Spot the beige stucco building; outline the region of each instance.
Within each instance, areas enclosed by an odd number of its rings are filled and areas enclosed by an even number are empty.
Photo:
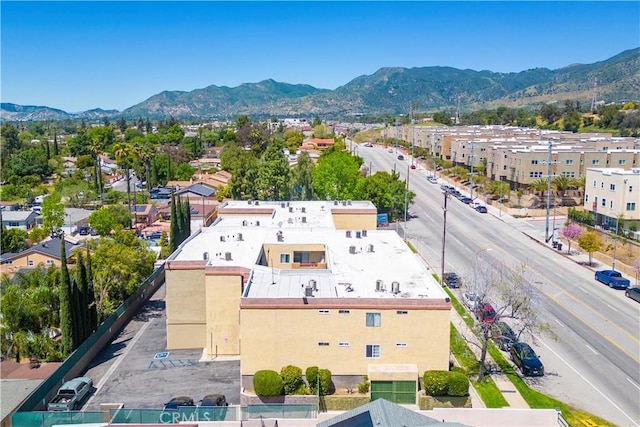
[[[640,168],[625,169],[619,168],[589,168],[586,172],[584,208],[594,214],[597,224],[615,228],[619,217],[623,219],[624,229],[636,228],[637,231],[640,220]]]
[[[218,219],[210,226],[199,231],[181,246],[166,264],[167,342],[169,349],[202,347],[209,356],[240,356],[243,386],[250,387],[253,374],[260,369],[279,370],[292,363],[304,370],[311,366],[330,369],[335,383],[355,384],[366,374],[373,381],[400,381],[406,397],[407,377],[412,378],[416,389],[418,377],[428,369],[449,369],[449,346],[450,300],[419,256],[413,253],[394,230],[376,230],[376,209],[372,203],[363,201],[263,202],[231,201],[220,206]]]

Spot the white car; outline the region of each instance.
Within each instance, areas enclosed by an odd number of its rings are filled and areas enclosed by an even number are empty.
[[[427,181],[433,184],[437,184],[438,182],[437,178],[433,176],[428,176],[427,179]]]
[[[462,295],[462,299],[463,303],[471,312],[475,312],[476,309],[478,305],[480,298],[478,295],[472,292],[464,292]]]

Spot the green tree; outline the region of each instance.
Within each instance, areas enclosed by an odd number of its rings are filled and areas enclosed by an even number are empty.
[[[540,115],[549,125],[554,123],[556,121],[561,117],[562,117],[562,113],[558,107],[554,104],[547,104],[542,106],[540,110]]]
[[[433,121],[439,123],[449,126],[453,124],[450,115],[445,112],[438,112],[433,114]]]
[[[127,206],[131,211],[131,200],[130,169],[132,158],[133,150],[130,144],[121,143],[114,146],[114,154],[116,158],[117,163],[125,170],[125,176],[127,187]]]
[[[64,207],[61,201],[60,195],[57,192],[47,197],[45,197],[41,205],[43,222],[43,227],[47,232],[48,235],[52,230],[56,230],[62,227],[64,223]]]
[[[318,138],[328,138],[332,136],[333,134],[332,132],[327,125],[327,124],[322,123],[313,127],[313,137]]]
[[[4,177],[6,172],[5,167],[12,154],[18,151],[22,146],[22,145],[18,137],[19,131],[12,123],[4,122],[0,129],[0,140],[1,154],[0,158],[3,168],[3,175]]]
[[[111,231],[115,229],[116,225],[115,219],[109,210],[105,208],[101,208],[91,213],[88,219],[90,226],[95,230],[98,235],[102,236],[106,236],[110,235]]]
[[[181,181],[189,181],[193,176],[196,170],[191,166],[187,163],[180,163],[176,168],[174,174],[174,179]]]
[[[274,138],[267,148],[259,164],[257,186],[260,200],[290,200],[290,181],[291,171],[288,160],[283,151],[284,145],[282,141]]]
[[[285,145],[289,150],[291,152],[295,152],[301,145],[303,141],[303,135],[301,131],[296,129],[286,129],[283,136],[285,141]]]
[[[407,192],[406,184],[399,180],[399,174],[395,171],[390,174],[385,171],[380,171],[367,178],[359,180],[356,192],[358,199],[369,200],[375,205],[379,213],[388,213],[390,220],[404,218],[405,206],[408,209],[416,195],[412,192]]]
[[[578,132],[581,124],[581,114],[577,111],[571,111],[565,115],[563,122],[563,129],[566,131],[570,131],[574,133]]]
[[[1,235],[1,250],[3,254],[9,252],[16,253],[21,251],[26,248],[26,244],[25,240],[27,239],[28,235],[27,231],[15,228],[10,229],[3,229],[0,231]]]
[[[589,265],[592,266],[592,253],[600,250],[602,246],[602,241],[596,232],[591,230],[585,232],[580,235],[577,240],[580,248],[588,252],[589,258]]]
[[[72,297],[71,280],[67,266],[66,250],[65,245],[65,240],[61,238],[61,250],[60,248],[61,258],[60,301],[60,328],[62,332],[62,351],[64,355],[68,355],[75,349],[73,339],[74,333],[73,328]]]
[[[293,193],[296,199],[303,200],[314,200],[313,172],[315,167],[315,165],[311,159],[307,151],[302,151],[298,156],[297,163],[292,172],[293,177],[292,181]]]
[[[245,152],[243,161],[239,164],[238,168],[233,174],[229,182],[229,192],[232,198],[239,200],[255,199],[259,198],[258,188],[255,184],[258,179],[258,168],[259,170],[258,160],[252,155]]]
[[[356,186],[361,176],[359,169],[362,163],[362,159],[351,155],[345,151],[334,151],[320,157],[318,163],[313,172],[314,191],[320,199],[343,200],[354,199]]]
[[[172,192],[170,202],[170,241],[169,252],[173,253],[177,247],[176,241],[179,237],[179,226],[177,210],[176,201],[175,195]]]
[[[41,179],[51,174],[52,170],[50,166],[45,152],[38,148],[27,148],[14,153],[9,160],[10,173],[18,177],[23,177],[33,175],[40,177]]]

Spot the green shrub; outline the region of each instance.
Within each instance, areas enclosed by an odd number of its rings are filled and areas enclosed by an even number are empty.
[[[445,396],[447,395],[449,375],[449,371],[439,371],[433,370],[431,371],[425,371],[423,378],[423,387],[427,395],[434,396]]]
[[[302,377],[302,370],[298,367],[291,365],[282,368],[280,374],[282,378],[282,382],[285,394],[289,395],[294,394],[299,387],[304,384]]]
[[[331,372],[327,369],[319,369],[318,374],[320,386],[320,395],[327,395],[330,393],[332,381],[332,376]]]
[[[268,370],[261,370],[254,373],[253,384],[254,390],[257,395],[266,397],[273,396],[279,396],[283,394],[283,383],[282,378],[276,371]]]
[[[469,393],[469,382],[468,377],[464,374],[460,372],[454,372],[450,371],[449,374],[447,394],[450,396],[467,396]]]
[[[305,372],[305,376],[309,387],[312,393],[313,394],[317,394],[317,388],[318,370],[319,370],[317,366],[311,366],[313,367],[308,367]]]
[[[306,384],[302,383],[294,392],[293,394],[298,395],[308,395],[312,394],[310,389]]]
[[[450,372],[458,372],[467,375],[468,373],[466,369],[462,367],[458,366],[453,366],[450,368]]]
[[[364,375],[363,377],[363,381],[357,385],[358,393],[362,394],[366,394],[369,392],[370,388],[370,384],[368,380],[368,376]]]

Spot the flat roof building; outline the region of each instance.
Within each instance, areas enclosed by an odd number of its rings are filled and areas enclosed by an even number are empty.
[[[230,201],[218,209],[218,218],[212,225],[197,232],[177,250],[166,264],[167,302],[167,348],[203,348],[209,356],[240,355],[243,386],[250,388],[253,374],[260,369],[279,370],[290,364],[305,369],[311,366],[330,369],[336,382],[350,381],[368,374],[371,380],[413,381],[416,389],[419,375],[428,369],[449,369],[449,320],[451,305],[447,295],[418,255],[414,254],[394,230],[376,230],[376,207],[369,201],[306,201],[286,202]]]

